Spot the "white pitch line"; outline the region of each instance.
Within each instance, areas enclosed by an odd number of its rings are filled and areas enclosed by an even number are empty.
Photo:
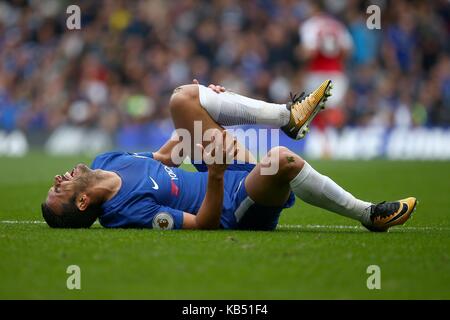
[[[0,221],[1,224],[45,224],[45,221],[39,220],[4,220]],[[97,220],[94,224],[98,224]]]
[[[292,228],[314,229],[340,229],[357,230],[362,229],[360,230],[365,230],[365,228],[361,226],[338,225],[309,225],[311,224],[305,225],[294,225],[282,224],[278,226],[281,228],[289,228],[294,229]],[[450,228],[442,227],[401,227],[401,228],[397,230],[420,230],[425,231],[423,230],[438,231],[450,231]]]
[[[2,220],[0,223],[5,224],[42,224],[46,222],[39,220],[38,220]]]
[[[339,225],[310,225],[312,224],[305,225],[301,225],[297,224],[293,225],[285,224],[281,224],[277,226],[280,228],[297,229],[301,228],[302,229],[332,229],[355,230],[365,230],[365,228],[361,226]],[[450,228],[446,227],[408,227],[404,226],[397,230],[405,230],[426,231],[426,230],[433,231],[450,231]],[[3,224],[45,224],[45,221],[37,220],[1,220],[0,223]]]

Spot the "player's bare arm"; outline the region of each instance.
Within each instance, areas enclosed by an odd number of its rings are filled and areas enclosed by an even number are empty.
[[[224,188],[224,174],[230,160],[234,159],[238,152],[237,143],[237,139],[228,139],[226,131],[217,131],[213,137],[208,152],[200,143],[196,146],[202,150],[203,158],[208,165],[208,175],[207,190],[202,204],[197,214],[195,215],[187,213],[184,214],[183,229],[218,229],[220,226],[220,216],[222,211]],[[221,153],[221,157],[216,157],[216,152]],[[218,159],[220,161],[214,161]]]

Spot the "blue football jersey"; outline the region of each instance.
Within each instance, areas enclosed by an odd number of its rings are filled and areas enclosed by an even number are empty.
[[[151,153],[108,152],[101,154],[95,158],[91,166],[92,169],[102,169],[117,173],[122,181],[121,188],[115,196],[102,205],[103,213],[99,218],[100,224],[105,227],[176,229],[182,228],[183,222],[183,212],[194,214],[198,212],[206,193],[207,183],[207,172],[190,172],[174,167],[169,167],[154,159]],[[226,228],[231,228],[237,223],[234,216],[235,206],[234,196],[248,173],[244,171],[231,171],[225,173],[224,201],[221,218],[221,227]]]

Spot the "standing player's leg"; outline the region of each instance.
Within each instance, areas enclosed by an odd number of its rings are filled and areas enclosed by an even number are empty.
[[[317,172],[305,161],[301,157],[284,147],[278,147],[271,150],[265,158],[250,172],[245,181],[245,185],[248,195],[255,203],[265,206],[283,206],[286,202],[291,191],[299,198],[310,204],[339,214],[358,221],[372,231],[385,231],[393,225],[403,224],[409,217],[416,206],[416,198],[409,198],[395,202],[383,203],[376,205],[356,198],[329,178]],[[273,175],[262,175],[261,171],[264,166],[270,166],[272,161],[278,161],[279,171]]]

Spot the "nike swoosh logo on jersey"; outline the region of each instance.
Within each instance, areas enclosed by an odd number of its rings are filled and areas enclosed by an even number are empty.
[[[159,188],[159,186],[156,182],[152,177],[149,177],[153,183],[154,185],[151,187],[155,190],[158,190]]]

